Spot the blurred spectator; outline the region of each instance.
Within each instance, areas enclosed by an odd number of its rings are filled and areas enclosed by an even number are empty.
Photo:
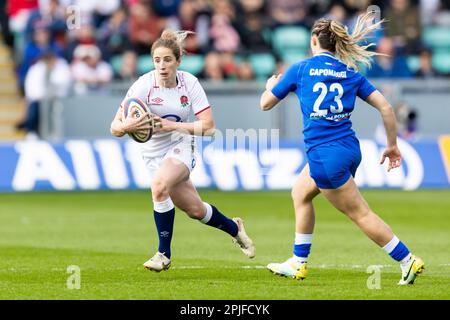
[[[75,89],[76,93],[81,94],[91,91],[97,91],[102,88],[103,85],[111,81],[113,77],[113,71],[111,66],[106,62],[101,59],[101,53],[98,47],[94,45],[82,45],[76,48],[74,55],[75,60],[72,64],[72,74],[75,81]]]
[[[177,15],[181,2],[184,2],[181,0],[153,0],[152,3],[156,14],[162,17],[168,17]]]
[[[48,26],[51,36],[52,40],[57,41],[61,47],[64,47],[66,43],[66,28],[65,7],[61,5],[59,0],[48,0],[44,6],[40,1],[40,7],[32,11],[28,20],[25,32],[26,32],[26,39],[29,40],[31,39],[34,25],[36,21],[43,20]]]
[[[437,25],[449,27],[450,25],[450,0],[441,0],[441,4],[440,4],[438,12],[436,14],[434,21]]]
[[[27,137],[31,138],[39,136],[39,108],[44,99],[51,99],[55,97],[63,97],[68,94],[71,83],[71,75],[69,66],[65,60],[56,56],[53,51],[48,50],[41,53],[40,59],[30,69],[25,78],[25,95],[28,105],[25,117],[16,127],[19,129],[25,129],[28,133]]]
[[[326,15],[324,14],[327,14],[329,10],[330,2],[329,0],[318,0],[310,2],[308,10],[308,15],[306,18],[308,22],[308,26],[311,27],[314,22],[315,17],[322,17]]]
[[[240,44],[240,38],[238,33],[234,27],[232,23],[235,17],[235,12],[234,8],[232,4],[229,0],[214,0],[214,10],[211,22],[210,30],[209,34],[211,38],[212,43],[212,47],[215,51],[224,52],[234,52],[238,51]]]
[[[31,12],[38,9],[38,0],[8,0],[6,5],[7,11],[9,18],[10,27],[11,31],[16,33],[20,33],[24,31]]]
[[[394,43],[393,39],[386,37],[380,40],[377,47],[377,52],[384,55],[376,56],[373,62],[372,67],[368,70],[367,75],[368,77],[377,78],[387,77],[390,78],[407,78],[411,76],[411,73],[407,64],[406,60],[403,56],[395,54],[395,50]]]
[[[118,54],[122,54],[130,45],[128,38],[128,25],[127,14],[124,8],[122,7],[113,13],[111,17],[107,20],[103,22],[98,32],[99,41],[102,45],[108,52],[111,57]]]
[[[273,22],[273,27],[276,27],[284,25],[305,25],[306,19],[308,12],[308,8],[305,0],[267,0],[268,6],[268,11],[271,18]]]
[[[404,48],[408,54],[416,51],[420,44],[421,28],[421,21],[418,6],[414,5],[408,0],[391,0],[390,5],[386,10],[385,15],[386,21],[386,36],[393,37],[396,48]]]
[[[343,5],[337,3],[331,6],[329,13],[323,18],[334,20],[342,23],[345,24],[346,16],[346,11]]]
[[[77,6],[80,10],[82,14],[82,19],[86,19],[84,22],[90,21],[94,27],[97,28],[113,14],[120,6],[122,0],[73,0],[73,5]]]
[[[422,25],[431,25],[434,21],[436,14],[439,9],[440,5],[440,0],[420,0],[420,5],[421,21]]]
[[[26,40],[24,36],[24,31],[25,31],[27,22],[32,11],[38,9],[38,0],[8,0],[6,7],[8,16],[9,28],[11,32],[14,36],[14,47],[16,56],[19,61],[22,57],[21,55],[24,49]]]
[[[180,3],[178,16],[172,17],[168,20],[167,28],[175,30],[188,30],[196,33],[188,36],[184,44],[184,48],[187,53],[199,53],[207,51],[209,44],[209,29],[210,19],[209,14],[202,12],[197,0],[185,0]]]
[[[200,77],[208,80],[217,81],[221,81],[223,80],[225,76],[222,67],[221,55],[217,52],[212,51],[205,55],[205,62],[204,69]]]
[[[235,60],[235,57],[233,53],[229,52],[227,52],[221,54],[221,64],[225,79],[238,79],[239,65]]]
[[[415,77],[426,78],[431,78],[441,76],[441,75],[438,71],[433,68],[432,63],[432,51],[429,49],[425,48],[420,51],[420,66],[419,70],[415,73]]]
[[[362,11],[366,11],[368,7],[372,4],[373,1],[369,0],[344,0],[343,5],[346,9],[347,13],[350,15],[354,15],[359,13]],[[338,3],[343,2],[341,1],[333,1]]]
[[[237,74],[237,79],[243,81],[250,80],[254,79],[254,77],[253,70],[251,65],[248,61],[244,61],[238,65]]]
[[[129,82],[138,78],[137,63],[138,58],[135,52],[130,50],[129,50],[122,54],[122,63],[119,72],[116,76],[116,78]]]
[[[149,54],[152,43],[159,37],[165,26],[165,20],[154,13],[149,5],[147,5],[143,2],[138,2],[130,8],[130,16],[129,21],[128,36],[135,51],[139,55]]]
[[[407,103],[403,101],[394,107],[394,110],[396,115],[398,131],[398,135],[402,138],[408,140],[413,139],[417,133],[418,126],[417,125],[417,121],[418,115],[416,111],[410,108],[410,107]]]
[[[36,62],[43,52],[50,50],[59,56],[63,57],[63,51],[56,43],[51,41],[50,32],[46,23],[42,20],[36,20],[33,26],[32,39],[27,43],[26,43],[22,62],[19,68],[19,85],[22,90],[24,85],[25,77],[28,71],[32,64]]]
[[[12,49],[13,49],[14,43],[14,37],[12,33],[11,32],[9,25],[9,17],[7,13],[7,0],[0,0],[0,28],[2,37],[5,44]]]
[[[98,47],[101,51],[103,58],[107,60],[109,59],[109,55],[108,51],[104,48],[101,43],[97,43],[95,28],[91,23],[87,22],[82,22],[80,28],[74,30],[74,35],[73,39],[69,43],[65,55],[67,60],[71,63],[74,58],[74,53],[79,46],[94,45]]]
[[[246,53],[255,52],[267,52],[271,51],[271,46],[270,41],[266,33],[270,32],[268,28],[270,23],[265,12],[264,1],[262,0],[240,0],[240,7],[238,11],[238,17],[235,24],[241,39],[243,48],[242,48]]]

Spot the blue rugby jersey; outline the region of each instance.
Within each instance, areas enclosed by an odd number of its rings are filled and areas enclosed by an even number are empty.
[[[299,100],[303,116],[304,134],[304,139],[307,150],[317,145],[335,140],[351,135],[355,135],[350,119],[351,114],[354,108],[356,97],[366,100],[368,96],[376,90],[365,77],[340,61],[330,53],[322,53],[313,57],[294,64],[289,68],[271,92],[281,101],[291,91],[295,92]]]

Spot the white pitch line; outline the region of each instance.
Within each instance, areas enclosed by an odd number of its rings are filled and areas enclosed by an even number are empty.
[[[310,265],[307,267],[317,269],[365,269],[371,265],[346,264],[320,264],[318,265]],[[266,269],[266,265],[245,265],[243,266],[221,266],[220,269]],[[182,265],[178,266],[172,266],[171,269],[211,269],[217,267],[197,266]],[[9,268],[0,269],[0,271],[18,272],[31,271],[36,270],[32,268],[17,268],[11,267]],[[450,263],[445,263],[447,264],[428,265],[428,267],[450,267]],[[67,271],[63,268],[52,268],[49,270],[54,272]],[[384,268],[388,268],[397,267],[397,265],[392,265],[376,265]],[[115,268],[118,269],[127,269],[125,268]]]
[[[365,269],[371,265],[345,264],[321,264],[319,265],[309,265],[308,268],[323,269]],[[226,269],[264,269],[267,267],[264,265],[245,265],[243,266],[222,266],[219,268]],[[174,266],[170,269],[207,269],[211,267],[204,266]],[[397,265],[392,265],[376,265],[384,268],[388,268],[397,267]],[[436,267],[449,267],[450,264],[440,264]]]

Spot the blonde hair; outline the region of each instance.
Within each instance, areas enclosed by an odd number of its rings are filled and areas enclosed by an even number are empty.
[[[176,59],[180,60],[181,56],[184,54],[183,43],[186,37],[190,34],[194,34],[194,32],[185,30],[177,31],[169,29],[165,29],[162,33],[159,39],[154,42],[151,48],[151,55],[153,56],[155,50],[159,47],[163,47],[171,49]]]
[[[337,56],[342,62],[358,71],[359,70],[358,61],[370,67],[373,58],[371,57],[382,54],[366,50],[376,44],[372,43],[362,46],[357,43],[362,40],[369,34],[375,31],[385,21],[382,20],[375,23],[371,23],[374,19],[374,12],[369,12],[359,16],[353,31],[351,35],[348,32],[348,27],[336,21],[327,19],[321,19],[316,22],[312,29],[312,34],[317,36],[322,49],[328,50],[336,54]]]

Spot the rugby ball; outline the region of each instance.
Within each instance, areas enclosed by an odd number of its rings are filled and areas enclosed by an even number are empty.
[[[140,100],[136,98],[131,98],[126,100],[123,106],[123,118],[126,119],[127,117],[140,118],[147,112],[150,112],[148,106]],[[153,132],[153,122],[151,114],[149,117],[151,121],[151,128],[145,131],[131,133],[127,133],[131,138],[137,142],[142,143],[149,141],[152,136]]]

